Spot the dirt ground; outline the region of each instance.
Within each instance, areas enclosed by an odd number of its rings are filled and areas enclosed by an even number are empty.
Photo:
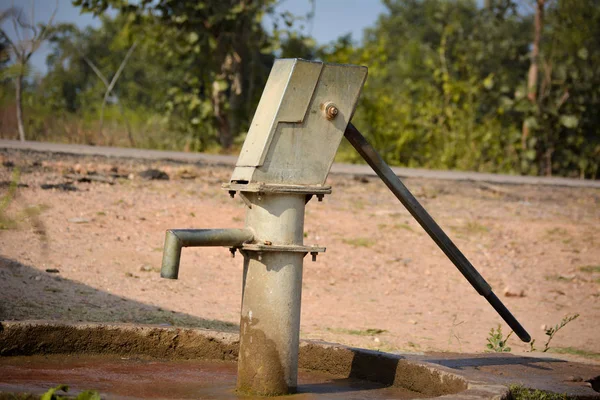
[[[163,280],[159,275],[165,229],[172,228],[242,228],[246,206],[219,187],[230,178],[231,168],[185,164],[0,150],[0,195],[6,195],[15,170],[19,169],[21,184],[0,225],[0,320],[45,319],[77,321],[116,321],[204,327],[235,331],[239,322],[242,269],[241,255],[233,259],[226,248],[186,248],[183,252],[179,281]],[[509,330],[492,308],[472,288],[390,192],[375,178],[334,175],[329,178],[334,194],[307,203],[305,243],[328,247],[315,263],[306,257],[304,271],[301,336],[385,351],[432,351],[483,352],[490,329],[502,325],[505,335]],[[564,316],[581,314],[552,338],[551,351],[564,352],[600,360],[600,189],[505,185],[413,179],[405,179],[407,185],[491,285],[499,296],[536,339],[535,346],[541,350],[547,340],[545,329],[559,323]],[[149,168],[157,168],[169,174],[170,180],[143,180],[138,173]],[[77,190],[42,189],[40,185],[70,183]],[[512,336],[508,344],[515,353],[530,349]],[[92,182],[77,182],[77,178],[95,172]]]

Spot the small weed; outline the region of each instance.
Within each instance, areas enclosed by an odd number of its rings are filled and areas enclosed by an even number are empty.
[[[235,216],[233,218],[232,216],[232,221],[237,222],[241,222],[244,220],[241,217]]]
[[[507,346],[508,339],[509,339],[513,332],[512,330],[505,338],[503,335],[502,330],[499,324],[497,329],[492,328],[489,333],[487,339],[488,343],[486,346],[490,351],[497,352],[510,352],[511,348]]]
[[[565,394],[560,394],[544,391],[538,390],[534,390],[526,388],[521,385],[510,385],[509,389],[511,394],[511,399],[516,400],[569,400],[574,398],[570,397]]]
[[[587,265],[589,266],[584,266],[579,268],[579,269],[581,272],[592,273],[600,273],[600,265]]]
[[[553,327],[546,329],[545,334],[549,336],[547,341],[544,347],[543,352],[547,352],[550,348],[550,343],[558,331],[564,327],[571,322],[578,318],[580,314],[575,314],[571,316],[565,316],[561,321],[561,322]]]
[[[102,211],[100,211],[95,214],[98,216],[105,216],[107,215],[106,212]]]
[[[98,392],[91,390],[87,390],[83,391],[78,395],[74,398],[70,396],[62,396],[56,393],[61,392],[67,393],[70,388],[66,385],[59,385],[50,389],[40,397],[40,400],[65,400],[69,399],[80,400],[102,400]]]
[[[351,239],[342,239],[343,242],[347,244],[351,245],[355,247],[369,247],[373,246],[376,242],[373,240],[369,238],[353,238]]]
[[[194,212],[190,212],[189,215],[192,217],[196,217],[196,214]]]

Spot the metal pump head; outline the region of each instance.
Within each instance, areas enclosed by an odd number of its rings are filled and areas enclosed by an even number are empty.
[[[329,64],[298,59],[282,59],[276,61],[271,71],[232,176],[231,183],[246,184],[306,185],[316,186],[324,184],[347,125],[350,121],[367,75],[367,68],[362,66]]]

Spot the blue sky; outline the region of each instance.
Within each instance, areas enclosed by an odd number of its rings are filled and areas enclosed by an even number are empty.
[[[312,26],[312,34],[320,45],[334,40],[341,35],[352,33],[354,40],[361,40],[363,29],[374,24],[378,17],[385,9],[379,0],[316,0],[316,14]],[[35,8],[35,22],[47,22],[56,6],[56,0],[0,0],[0,9],[4,9],[13,5],[22,7],[29,17],[32,4]],[[78,8],[71,5],[71,0],[58,0],[58,10],[54,22],[66,22],[75,23],[81,27],[99,24],[98,20],[93,18],[91,14],[80,15]],[[282,2],[280,9],[289,11],[297,15],[305,15],[310,9],[310,0],[287,0]],[[45,46],[39,50],[32,58],[31,62],[37,72],[42,73],[46,72],[45,61],[50,49]],[[6,24],[5,28],[12,34],[12,27]]]

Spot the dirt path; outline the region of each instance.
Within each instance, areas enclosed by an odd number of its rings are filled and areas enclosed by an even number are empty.
[[[230,177],[231,169],[161,162],[58,155],[1,150],[0,182],[10,181],[14,167],[20,168],[22,186],[7,211],[14,223],[0,220],[5,229],[0,231],[0,319],[50,319],[152,323],[237,329],[241,289],[241,258],[232,259],[225,248],[184,249],[179,281],[161,280],[158,273],[166,228],[215,228],[242,227],[245,211],[240,200],[232,200],[219,186]],[[321,203],[312,200],[307,207],[305,243],[327,246],[327,252],[314,263],[306,258],[304,275],[301,336],[388,351],[484,351],[489,330],[502,322],[495,312],[471,287],[379,180],[336,175],[329,177],[334,192]],[[551,341],[555,350],[600,358],[600,189],[541,187],[411,179],[404,181],[462,250],[536,340],[538,349],[546,342],[543,326],[554,325],[567,315],[581,314]],[[96,181],[71,183],[77,191],[43,190],[39,185],[65,183],[64,173],[86,173],[92,171],[104,176],[119,175],[114,185]],[[136,174],[152,166],[169,173],[169,181],[145,181]],[[509,344],[516,352],[528,349],[512,337]],[[7,184],[1,185],[0,194],[7,194]],[[505,289],[516,296],[506,298]]]

